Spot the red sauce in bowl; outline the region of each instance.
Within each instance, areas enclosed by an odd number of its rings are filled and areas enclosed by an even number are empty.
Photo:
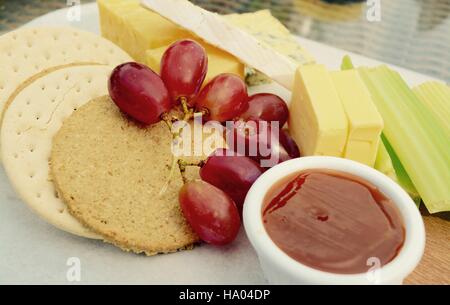
[[[272,240],[281,250],[300,263],[319,270],[341,274],[353,274],[367,272],[372,266],[373,258],[378,259],[381,267],[395,258],[403,245],[405,237],[405,232],[403,220],[395,204],[374,186],[362,179],[342,172],[327,170],[308,170],[291,175],[274,185],[265,198],[262,214],[265,229]]]

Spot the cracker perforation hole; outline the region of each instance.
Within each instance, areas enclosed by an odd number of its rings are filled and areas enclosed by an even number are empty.
[[[41,193],[37,193],[36,196],[37,198],[41,198],[42,196],[42,194]]]

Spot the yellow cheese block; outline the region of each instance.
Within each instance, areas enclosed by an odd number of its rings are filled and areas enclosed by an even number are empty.
[[[188,32],[176,26],[171,22],[157,14],[141,6],[139,0],[97,0],[100,17],[100,23],[102,35],[118,45],[126,51],[136,60],[140,62],[145,62],[145,54],[146,50],[160,47],[170,44],[180,38],[194,38]]]
[[[244,65],[240,63],[238,59],[231,55],[205,43],[188,32],[156,13],[141,6],[139,0],[98,0],[97,2],[99,7],[101,30],[103,36],[117,44],[131,55],[138,62],[150,64],[155,69],[157,58],[162,56],[161,51],[174,42],[180,39],[193,39],[199,42],[212,54],[210,58],[210,66],[214,69],[213,74],[222,69],[222,72],[234,72],[244,78]]]
[[[349,123],[348,138],[346,147],[344,153],[345,158],[360,162],[370,166],[374,165],[379,145],[380,136],[384,126],[383,120],[372,100],[371,96],[360,77],[357,71],[353,70],[333,72],[331,74],[333,82],[340,98]]]
[[[224,73],[231,73],[239,75],[243,77],[245,71],[244,67],[241,63],[236,61],[233,57],[228,56],[228,53],[216,48],[209,46],[205,46],[208,56],[208,72],[204,84],[208,82],[213,78],[219,74]],[[169,46],[165,46],[160,48],[149,50],[147,50],[146,55],[146,60],[147,61],[143,62],[156,72],[159,73],[160,69],[160,62],[163,55],[166,50]]]
[[[289,129],[294,139],[297,143],[303,156],[320,155],[342,157],[347,143],[348,121],[343,107],[332,81],[329,73],[323,65],[312,64],[299,67],[296,73],[293,95],[290,107]]]

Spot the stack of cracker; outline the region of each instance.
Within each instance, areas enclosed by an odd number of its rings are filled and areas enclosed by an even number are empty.
[[[26,28],[0,36],[0,104],[1,122],[0,139],[2,162],[8,177],[21,199],[45,220],[64,231],[88,238],[102,239],[128,251],[150,255],[171,252],[191,247],[199,240],[183,216],[178,201],[178,192],[184,182],[171,148],[173,135],[169,127],[161,123],[144,128],[133,123],[121,113],[108,96],[108,78],[115,66],[132,60],[125,52],[110,42],[93,34],[69,28]],[[190,179],[198,178],[198,169],[190,169]],[[204,159],[208,152],[196,159]]]

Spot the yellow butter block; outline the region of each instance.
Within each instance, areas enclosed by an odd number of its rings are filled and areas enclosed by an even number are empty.
[[[245,69],[244,65],[237,61],[232,57],[228,56],[228,53],[216,48],[210,46],[206,46],[205,48],[208,55],[208,72],[204,84],[208,82],[213,78],[219,74],[224,73],[231,73],[239,75],[243,78],[244,76]],[[160,69],[160,62],[163,55],[166,50],[169,46],[165,46],[160,48],[149,50],[147,50],[146,55],[146,60],[147,61],[143,62],[156,72],[159,73]]]
[[[353,70],[331,72],[332,80],[340,98],[349,123],[348,136],[347,144],[344,153],[345,158],[360,162],[370,166],[374,165],[379,145],[380,136],[384,126],[383,120],[372,100],[369,92],[360,77],[357,71]]]
[[[314,64],[299,67],[296,73],[294,88],[290,108],[289,129],[294,139],[297,143],[303,156],[318,155],[342,157],[344,152],[347,141],[348,127],[348,121],[343,107],[332,81],[330,74],[324,66]]]

